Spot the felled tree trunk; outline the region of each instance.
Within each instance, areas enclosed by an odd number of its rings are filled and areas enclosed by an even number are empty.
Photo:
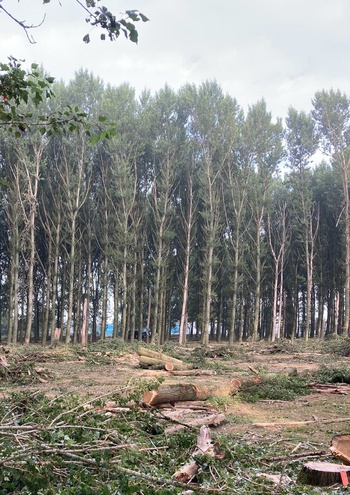
[[[299,477],[299,481],[305,484],[309,484],[315,486],[330,486],[336,484],[348,485],[348,478],[347,478],[350,467],[348,466],[326,462],[308,462],[303,467]]]
[[[180,370],[187,370],[188,366],[187,364],[182,363],[176,364],[151,357],[147,356],[140,356],[139,359],[139,363],[142,368],[162,369],[167,371]]]
[[[146,391],[144,394],[144,402],[148,405],[152,405],[152,406],[165,403],[170,403],[186,401],[204,401],[212,396],[229,395],[238,388],[236,381],[232,381],[221,386],[207,386],[198,384],[186,383],[181,384],[177,383],[169,384],[161,384],[157,390]]]

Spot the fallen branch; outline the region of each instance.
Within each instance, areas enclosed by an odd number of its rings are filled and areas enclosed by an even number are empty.
[[[195,476],[199,470],[199,466],[193,458],[198,455],[203,454],[207,455],[211,457],[215,457],[214,447],[211,441],[211,437],[209,428],[203,425],[200,429],[199,435],[197,439],[197,449],[192,455],[192,459],[172,476],[183,483],[189,483]]]
[[[260,463],[261,462],[274,462],[287,461],[291,459],[298,459],[314,457],[328,457],[330,456],[329,452],[323,451],[316,451],[312,452],[308,452],[295,454],[291,454],[283,456],[279,456],[266,458],[259,458]]]
[[[212,376],[217,374],[216,371],[212,370],[184,370],[178,371],[173,370],[175,371],[170,371],[170,374],[174,376]]]
[[[349,385],[345,383],[329,384],[310,383],[309,386],[310,387],[316,392],[321,393],[330,393],[337,394],[346,395],[350,394],[350,387]]]
[[[252,426],[255,427],[272,427],[295,426],[301,426],[313,424],[328,424],[344,422],[350,422],[350,418],[348,417],[346,418],[339,418],[327,419],[321,420],[317,419],[302,421],[275,422],[269,423],[253,423]]]

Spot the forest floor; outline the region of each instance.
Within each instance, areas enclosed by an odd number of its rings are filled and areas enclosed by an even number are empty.
[[[162,348],[163,352],[193,364],[199,370],[210,370],[216,374],[205,376],[173,377],[162,371],[149,372],[139,366],[138,344],[130,345],[113,341],[98,342],[85,348],[60,346],[43,348],[38,346],[2,346],[2,362],[9,363],[15,358],[18,375],[14,373],[10,379],[4,375],[0,383],[0,397],[6,398],[12,393],[43,394],[48,397],[61,397],[71,393],[89,399],[100,397],[107,399],[135,379],[146,380],[161,376],[165,383],[174,381],[218,386],[235,378],[248,379],[260,375],[266,377],[286,376],[301,377],[310,381],[322,370],[328,370],[329,376],[341,372],[350,379],[350,339],[334,340],[327,342],[296,342],[282,341],[275,344],[261,342],[237,344],[230,350],[226,343],[210,345],[208,349],[203,349],[199,343],[191,342],[181,348],[174,341]],[[333,460],[329,455],[329,448],[332,438],[337,435],[350,433],[350,389],[345,386],[340,392],[336,387],[325,393],[318,392],[297,396],[291,400],[284,400],[283,389],[279,398],[248,401],[239,393],[229,397],[214,398],[210,404],[220,413],[225,414],[226,420],[214,429],[216,433],[228,437],[240,438],[242,442],[259,445],[268,442],[270,458],[275,444],[277,456],[282,447],[293,455],[302,457],[303,453],[321,452],[319,460]],[[25,373],[33,376],[33,380],[23,379],[20,366],[27,366]],[[40,370],[35,380],[33,369]],[[258,423],[270,423],[263,426]]]
[[[164,371],[150,373],[140,367],[136,344],[132,346],[122,343],[122,349],[108,341],[93,344],[90,349],[58,347],[45,349],[35,346],[31,348],[9,346],[4,348],[22,357],[19,362],[33,362],[47,371],[48,379],[21,384],[21,380],[7,381],[0,382],[0,397],[13,392],[26,391],[30,393],[41,392],[52,397],[71,393],[90,398],[111,395],[134,378],[144,379],[167,375]],[[235,377],[246,378],[255,376],[252,370],[267,377],[285,373],[312,378],[313,374],[322,368],[348,370],[350,378],[350,357],[337,355],[333,352],[334,346],[318,342],[290,344],[287,340],[274,345],[265,343],[251,343],[237,344],[230,352],[225,344],[213,344],[204,352],[196,341],[180,347],[174,342],[166,346],[172,355],[189,360],[196,352],[198,357],[194,360],[196,368],[215,370],[216,374],[211,376],[203,376],[181,377],[165,376],[165,381],[211,385],[226,382]],[[254,432],[257,436],[275,434],[279,435],[281,431],[293,430],[296,440],[311,442],[322,448],[329,445],[332,435],[350,432],[350,389],[341,393],[313,393],[290,400],[259,400],[253,403],[238,399],[217,401],[216,408],[221,412],[225,413],[227,420],[219,429],[228,434]],[[313,423],[298,427],[281,424],[299,421],[312,421],[317,420]],[[277,423],[269,428],[254,427],[254,423]],[[348,422],[337,422],[342,418],[349,418]],[[328,421],[334,419],[334,424]]]

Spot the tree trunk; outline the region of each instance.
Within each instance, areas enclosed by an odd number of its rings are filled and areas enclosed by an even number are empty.
[[[144,402],[148,405],[156,406],[160,404],[187,401],[204,401],[213,396],[230,395],[235,388],[234,384],[225,384],[221,386],[214,386],[196,385],[189,383],[183,383],[181,384],[176,383],[172,384],[161,384],[157,390],[146,391],[144,394]]]

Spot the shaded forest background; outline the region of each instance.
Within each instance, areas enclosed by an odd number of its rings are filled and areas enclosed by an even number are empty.
[[[33,126],[18,138],[0,126],[0,178],[9,184],[1,188],[0,225],[0,337],[10,342],[47,342],[55,338],[55,329],[60,328],[64,342],[80,342],[82,328],[88,328],[91,340],[105,337],[107,323],[113,323],[113,336],[133,341],[137,330],[140,339],[144,326],[151,330],[151,342],[169,340],[171,326],[178,321],[180,325],[180,343],[189,337],[200,339],[205,346],[211,340],[236,341],[266,339],[323,337],[328,334],[348,334],[350,317],[350,206],[349,199],[350,101],[341,91],[320,91],[314,96],[310,115],[290,108],[286,120],[274,119],[262,99],[244,112],[235,99],[224,93],[216,81],[208,81],[198,86],[189,84],[176,91],[166,86],[154,95],[146,89],[139,97],[127,83],[113,88],[82,69],[71,82],[55,84],[55,98],[31,111],[35,114],[62,108],[66,105],[77,106],[100,128],[105,118],[115,123],[116,135],[92,145],[82,126],[76,125],[70,133],[49,135]]]

